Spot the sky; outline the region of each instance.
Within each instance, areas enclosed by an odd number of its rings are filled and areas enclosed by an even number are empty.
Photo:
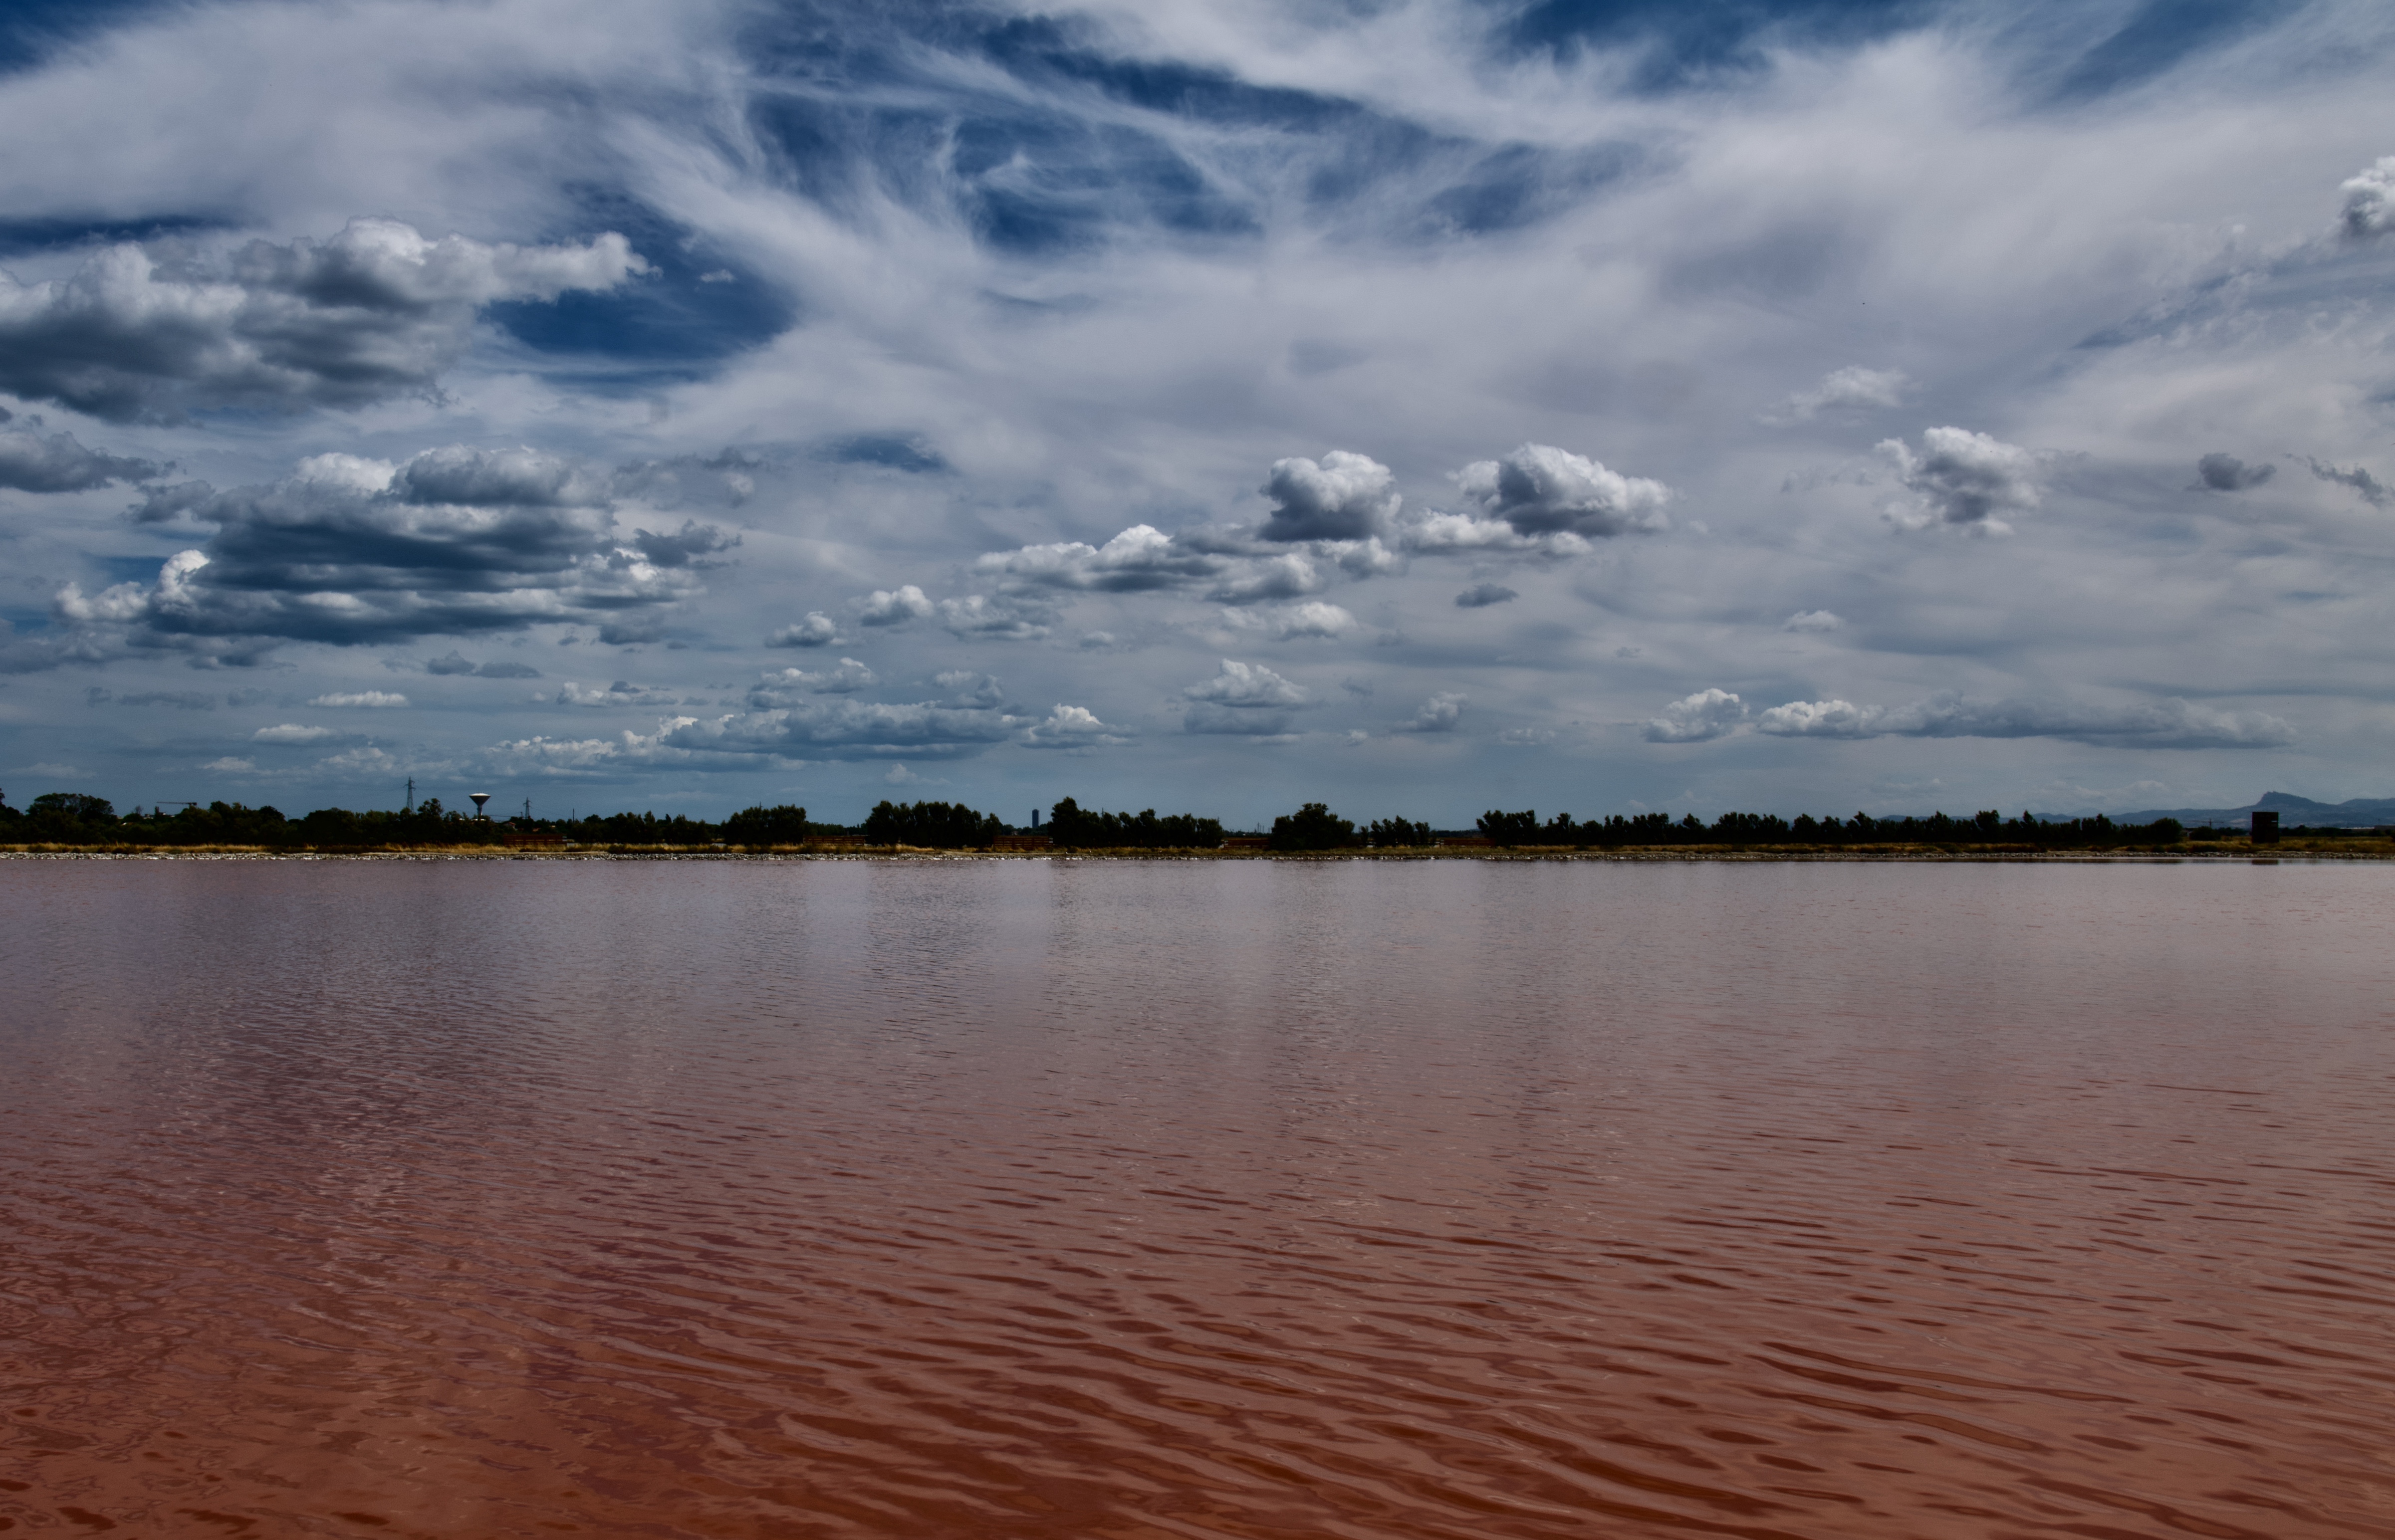
[[[965,801],[1019,824],[1056,799],[1258,823],[1304,803],[1464,827],[1479,813],[2079,811],[2395,795],[2395,9],[2345,0],[1093,0],[1078,5],[551,0],[20,4],[0,18],[0,790],[313,809],[490,791],[496,809],[721,813],[760,802],[852,823],[880,799]]]

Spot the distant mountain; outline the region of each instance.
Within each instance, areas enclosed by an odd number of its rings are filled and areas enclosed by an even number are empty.
[[[2169,817],[2185,825],[2244,825],[2253,811],[2260,810],[2278,811],[2283,826],[2371,827],[2395,823],[2395,798],[2357,798],[2335,805],[2276,791],[2266,793],[2250,806],[2231,809],[2163,809],[2107,814],[2115,823],[2144,823]],[[2085,813],[2058,815],[2038,814],[2040,818],[2093,816]]]

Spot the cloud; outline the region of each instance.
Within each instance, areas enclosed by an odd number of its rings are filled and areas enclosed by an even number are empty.
[[[251,735],[254,741],[271,744],[300,744],[337,741],[349,736],[340,730],[328,727],[286,723],[259,729]]]
[[[426,673],[437,676],[466,676],[507,679],[536,678],[541,677],[538,670],[522,663],[508,661],[494,661],[478,665],[453,650],[443,657],[427,660],[423,665]]]
[[[1642,734],[1648,743],[1692,743],[1711,741],[1732,733],[1747,719],[1748,709],[1739,695],[1713,688],[1685,697],[1666,707],[1659,717],[1646,723]]]
[[[1825,411],[1847,409],[1891,408],[1902,405],[1912,381],[1901,370],[1874,370],[1859,366],[1847,366],[1828,374],[1813,387],[1789,395],[1765,422],[1778,424],[1807,420]]]
[[[1782,625],[1782,630],[1793,633],[1826,633],[1842,629],[1846,624],[1841,617],[1826,609],[1792,613]]]
[[[2034,453],[1958,427],[1927,428],[1918,455],[1902,440],[1889,439],[1876,446],[1896,467],[1904,486],[1917,495],[1917,509],[1898,512],[1898,521],[1909,528],[1921,528],[1938,521],[1984,533],[2008,533],[2010,528],[1993,516],[2000,511],[2031,511],[2041,506],[2040,459]]]
[[[830,645],[839,641],[837,625],[830,618],[819,612],[809,612],[803,620],[779,628],[767,636],[763,644],[770,648],[812,648]]]
[[[1018,741],[1029,748],[1082,749],[1123,744],[1131,741],[1129,735],[1118,729],[1107,726],[1087,708],[1057,704],[1046,719],[1033,724],[1023,731]]]
[[[1274,508],[1260,533],[1268,541],[1362,540],[1382,531],[1397,513],[1401,500],[1392,489],[1394,479],[1391,469],[1363,454],[1334,449],[1318,461],[1298,456],[1275,461],[1263,490]]]
[[[1206,596],[1218,602],[1236,605],[1301,597],[1318,592],[1327,586],[1327,580],[1303,555],[1292,552],[1243,565],[1237,575],[1218,585]]]
[[[939,600],[938,609],[943,627],[959,638],[970,639],[1026,640],[1046,637],[1054,615],[1043,607],[982,595]]]
[[[327,707],[386,709],[405,707],[410,704],[405,694],[377,691],[329,692],[313,698],[308,704],[314,706]]]
[[[874,686],[880,681],[871,669],[854,658],[842,658],[836,668],[815,673],[792,667],[763,674],[759,684],[749,689],[747,703],[761,710],[790,704],[800,695],[851,694]]]
[[[1457,594],[1454,599],[1455,606],[1462,608],[1481,608],[1500,604],[1519,598],[1517,590],[1491,582],[1484,582]]]
[[[478,311],[499,300],[552,301],[568,291],[609,291],[648,267],[621,234],[605,233],[580,246],[487,244],[455,235],[433,241],[398,221],[364,217],[325,242],[251,243],[214,262],[171,261],[139,244],[103,248],[66,279],[25,284],[0,270],[0,388],[23,398],[48,400],[107,420],[179,419],[191,412],[236,407],[293,411],[317,406],[353,407],[428,390],[467,349]]]
[[[633,540],[619,539],[602,487],[574,462],[528,449],[489,450],[456,446],[427,451],[399,465],[335,453],[304,460],[286,480],[209,495],[188,511],[218,528],[203,546],[170,557],[153,585],[121,584],[90,597],[71,584],[53,601],[59,618],[77,626],[128,626],[152,645],[205,646],[210,638],[253,638],[355,644],[441,634],[515,630],[544,623],[596,621],[605,640],[650,639],[661,624],[655,610],[702,591],[687,559],[662,565]]]
[[[2243,491],[2266,482],[2275,474],[2276,467],[2268,463],[2251,466],[2236,457],[2224,453],[2210,453],[2202,456],[2196,464],[2201,489],[2222,492]]]
[[[1662,508],[1674,494],[1659,480],[1621,476],[1597,461],[1552,446],[1527,442],[1501,460],[1475,462],[1457,474],[1458,486],[1491,519],[1502,520],[1523,537],[1568,533],[1583,537],[1608,537],[1634,533],[1655,533],[1668,525]]]
[[[2341,226],[2348,236],[2362,239],[2395,230],[2395,155],[2378,159],[2375,164],[2340,185],[2346,199],[2341,215]]]
[[[1182,693],[1190,700],[1239,709],[1294,707],[1308,704],[1310,698],[1303,689],[1266,666],[1224,659],[1216,677],[1185,688]]]
[[[1099,592],[1128,593],[1171,588],[1215,575],[1224,566],[1218,556],[1194,547],[1145,523],[1122,531],[1100,547],[1078,542],[1027,546],[1012,551],[985,555],[976,561],[977,569],[1000,574],[1017,586]]]
[[[680,698],[671,691],[634,686],[624,680],[615,680],[603,690],[584,688],[572,681],[565,682],[550,700],[556,704],[583,707],[631,707],[680,704]]]
[[[1913,704],[1892,707],[1859,705],[1841,700],[1794,702],[1763,711],[1754,720],[1757,731],[1776,736],[1863,739],[1889,736],[1933,738],[2058,738],[2108,747],[2144,748],[2251,748],[2281,746],[2292,741],[2292,731],[2282,719],[2262,713],[2222,710],[2176,698],[2114,706],[2090,706],[2014,700],[1978,702],[1945,694]]]
[[[1402,732],[1425,734],[1451,732],[1457,729],[1467,702],[1467,696],[1457,692],[1441,692],[1430,696],[1411,720],[1395,730]]]
[[[894,591],[878,590],[854,602],[862,625],[878,627],[903,625],[933,613],[934,607],[920,586],[906,584]]]
[[[927,703],[873,704],[843,699],[809,703],[770,711],[723,717],[710,722],[684,718],[664,727],[654,742],[660,747],[703,754],[842,759],[905,757],[954,757],[979,753],[1010,736],[1022,721],[994,709]]]
[[[146,481],[164,474],[168,467],[149,460],[115,456],[85,448],[69,433],[58,433],[46,439],[29,430],[0,431],[0,487],[31,493],[55,493],[86,491],[119,481]]]
[[[116,693],[99,686],[86,690],[86,703],[93,705],[107,704],[138,708],[163,706],[184,710],[214,710],[218,703],[215,695],[206,692],[181,691],[156,691]]]
[[[1263,612],[1229,611],[1224,616],[1233,630],[1262,630],[1280,640],[1310,638],[1335,639],[1356,630],[1360,624],[1351,612],[1337,604],[1317,600]]]
[[[2366,467],[2360,466],[2346,469],[2312,459],[2309,467],[2317,479],[2349,486],[2374,507],[2384,508],[2395,504],[2395,490],[2378,481]]]
[[[202,770],[233,774],[254,773],[258,770],[255,762],[246,758],[227,756],[205,762],[197,767]]]

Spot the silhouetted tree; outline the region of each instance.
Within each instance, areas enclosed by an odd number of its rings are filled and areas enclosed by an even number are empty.
[[[1433,836],[1428,823],[1415,823],[1398,817],[1373,821],[1364,831],[1366,841],[1372,846],[1383,848],[1426,847],[1433,843]]]
[[[1512,813],[1492,809],[1480,816],[1476,824],[1477,830],[1494,844],[1507,847],[1536,843],[1539,831],[1538,820],[1534,809]]]
[[[1049,824],[1043,830],[1058,847],[1075,849],[1219,849],[1224,831],[1218,820],[1185,814],[1159,817],[1152,808],[1134,814],[1083,810],[1073,797],[1065,797],[1052,807]]]
[[[885,800],[875,807],[864,824],[863,833],[868,845],[906,845],[932,849],[986,848],[1006,827],[993,815],[984,815],[962,805],[930,801],[899,806]]]
[[[756,848],[803,843],[809,836],[806,809],[788,805],[779,805],[770,808],[756,805],[734,813],[721,824],[721,834],[727,842]]]
[[[1341,848],[1354,842],[1355,827],[1352,822],[1333,815],[1324,803],[1305,803],[1297,813],[1277,816],[1270,834],[1268,846],[1274,850],[1291,851],[1323,850]]]

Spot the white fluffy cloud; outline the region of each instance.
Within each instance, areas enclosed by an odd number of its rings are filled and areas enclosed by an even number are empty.
[[[842,658],[836,668],[813,672],[793,667],[769,672],[748,691],[748,704],[762,710],[791,704],[799,695],[853,694],[876,686],[880,681],[873,670],[854,658]]]
[[[326,692],[312,699],[307,704],[320,707],[386,709],[404,708],[410,704],[406,696],[398,692],[376,691]]]
[[[1027,747],[1055,749],[1086,749],[1118,745],[1131,742],[1131,735],[1102,721],[1096,715],[1084,707],[1057,704],[1047,717],[1025,728],[1017,740]]]
[[[121,422],[223,407],[356,406],[429,388],[465,351],[479,309],[500,300],[553,300],[569,290],[610,290],[648,267],[622,235],[607,232],[578,247],[488,244],[454,234],[435,241],[393,219],[360,218],[327,241],[253,242],[214,262],[167,261],[141,244],[119,244],[97,253],[67,279],[26,284],[0,270],[0,389]]]
[[[903,625],[933,613],[935,607],[919,586],[905,585],[894,590],[876,590],[853,603],[861,623],[867,626],[884,627]]]
[[[830,618],[820,612],[809,612],[801,621],[779,628],[765,637],[765,645],[770,648],[812,648],[831,645],[839,641],[838,626]]]
[[[1904,486],[1917,496],[1915,505],[1894,511],[1899,524],[1920,529],[1939,522],[1984,533],[2008,533],[2009,527],[1995,516],[2001,512],[2035,510],[2041,504],[2041,460],[2033,452],[1977,432],[1952,427],[1938,427],[1924,432],[1922,450],[1916,454],[1903,440],[1882,441],[1877,449],[1894,465]]]
[[[1468,698],[1461,692],[1439,692],[1429,698],[1410,720],[1398,728],[1399,731],[1428,734],[1452,732],[1459,727]]]
[[[1747,718],[1748,709],[1739,695],[1711,687],[1674,702],[1645,725],[1642,734],[1647,742],[1673,744],[1704,742],[1724,737],[1736,731]]]
[[[1294,709],[1310,704],[1311,697],[1303,688],[1266,666],[1224,658],[1216,676],[1186,688],[1181,692],[1190,702],[1184,717],[1184,731],[1195,733],[1242,736],[1276,736],[1289,731]]]
[[[1607,537],[1634,533],[1654,533],[1667,526],[1663,507],[1673,495],[1671,489],[1654,480],[1623,476],[1595,460],[1551,445],[1526,443],[1500,460],[1475,462],[1457,475],[1458,486],[1489,516],[1526,537],[1568,533],[1586,537]]]
[[[1824,634],[1843,629],[1846,623],[1839,616],[1826,609],[1792,613],[1782,625],[1782,630],[1802,634]]]
[[[1396,516],[1401,505],[1390,468],[1359,453],[1333,450],[1319,460],[1294,456],[1275,462],[1264,489],[1274,508],[1260,533],[1271,541],[1362,540],[1381,533]]]

